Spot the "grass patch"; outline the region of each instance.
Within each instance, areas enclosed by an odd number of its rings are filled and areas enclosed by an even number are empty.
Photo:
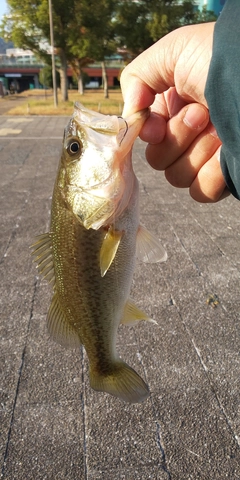
[[[68,94],[70,99],[66,102],[61,101],[59,93],[58,96],[58,107],[54,108],[53,92],[50,90],[30,90],[26,92],[22,92],[18,97],[23,97],[27,99],[19,105],[10,109],[6,114],[11,115],[72,115],[74,102],[78,101],[88,108],[106,114],[112,114],[121,115],[123,104],[123,100],[120,88],[119,90],[110,90],[108,99],[104,98],[103,90],[89,90],[85,91],[84,95],[80,95],[75,91],[69,90]]]

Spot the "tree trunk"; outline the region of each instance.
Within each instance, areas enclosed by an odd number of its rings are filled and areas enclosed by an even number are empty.
[[[104,98],[109,98],[108,87],[108,81],[106,71],[105,62],[103,61],[101,62],[102,70],[102,80],[104,91]]]
[[[59,71],[60,75],[61,89],[62,100],[65,101],[69,100],[68,99],[68,88],[67,69],[67,62],[65,53],[62,49],[61,52],[59,54],[61,62],[61,65]]]
[[[83,78],[81,69],[79,67],[78,82],[78,93],[81,95],[85,94],[84,93],[84,91]]]

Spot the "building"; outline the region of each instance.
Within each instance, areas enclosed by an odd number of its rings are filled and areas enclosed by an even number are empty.
[[[44,63],[37,59],[31,51],[18,48],[6,49],[6,54],[0,54],[0,81],[4,87],[4,91],[11,92],[21,92],[28,89],[43,88],[43,87],[39,82],[39,76],[40,70],[44,67]],[[119,87],[119,76],[121,71],[124,66],[124,61],[121,55],[116,55],[105,59],[109,87]],[[89,81],[86,87],[89,88],[98,88],[102,83],[102,72],[101,63],[93,63],[83,68],[83,71],[88,75]],[[69,86],[71,86],[73,82],[73,72],[70,66],[67,71]]]

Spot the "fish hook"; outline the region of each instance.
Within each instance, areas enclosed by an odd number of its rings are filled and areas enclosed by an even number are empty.
[[[126,120],[121,116],[118,116],[119,119],[121,119],[125,122],[126,128],[126,129],[122,138],[119,144],[120,147],[121,145],[121,144],[125,137],[128,131],[128,124]]]

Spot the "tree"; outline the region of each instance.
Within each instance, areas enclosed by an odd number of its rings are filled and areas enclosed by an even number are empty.
[[[125,47],[128,51],[131,58],[133,58],[149,47],[156,41],[171,31],[181,26],[192,23],[198,23],[205,21],[204,18],[209,18],[211,22],[212,17],[207,16],[206,11],[204,15],[200,15],[194,0],[184,0],[180,2],[179,0],[119,0],[115,18],[116,24],[116,34],[119,47]]]
[[[70,31],[68,42],[69,49],[72,57],[69,61],[78,79],[79,91],[83,93],[82,68],[87,64],[96,61],[101,61],[102,65],[102,74],[105,97],[108,97],[108,86],[104,58],[116,51],[116,45],[114,39],[113,19],[117,1],[115,0],[84,0],[80,2],[76,2],[72,28],[69,29]]]
[[[194,22],[196,7],[194,2],[190,0],[186,0],[182,2],[176,0],[164,1],[160,0],[160,1],[155,2],[152,12],[149,16],[147,27],[149,31],[152,41],[154,42],[156,41],[171,31],[172,31],[181,26]]]
[[[5,16],[1,26],[2,33],[4,38],[11,39],[15,45],[23,48],[30,49],[39,57],[43,59],[46,64],[50,64],[51,58],[49,54],[50,33],[48,0],[8,0],[9,7],[10,11],[9,15]],[[54,32],[55,50],[59,60],[58,68],[60,75],[62,96],[63,100],[67,100],[68,96],[67,91],[67,63],[69,54],[67,46],[68,32],[68,27],[69,23],[72,18],[73,7],[76,0],[52,0]]]
[[[86,0],[82,0],[81,2],[76,3],[73,17],[69,25],[68,48],[69,54],[68,59],[70,64],[77,79],[79,93],[83,94],[84,89],[83,74],[83,67],[94,61],[94,46],[97,42],[97,38],[94,32],[91,28],[87,28],[85,25],[87,21],[88,7]]]

